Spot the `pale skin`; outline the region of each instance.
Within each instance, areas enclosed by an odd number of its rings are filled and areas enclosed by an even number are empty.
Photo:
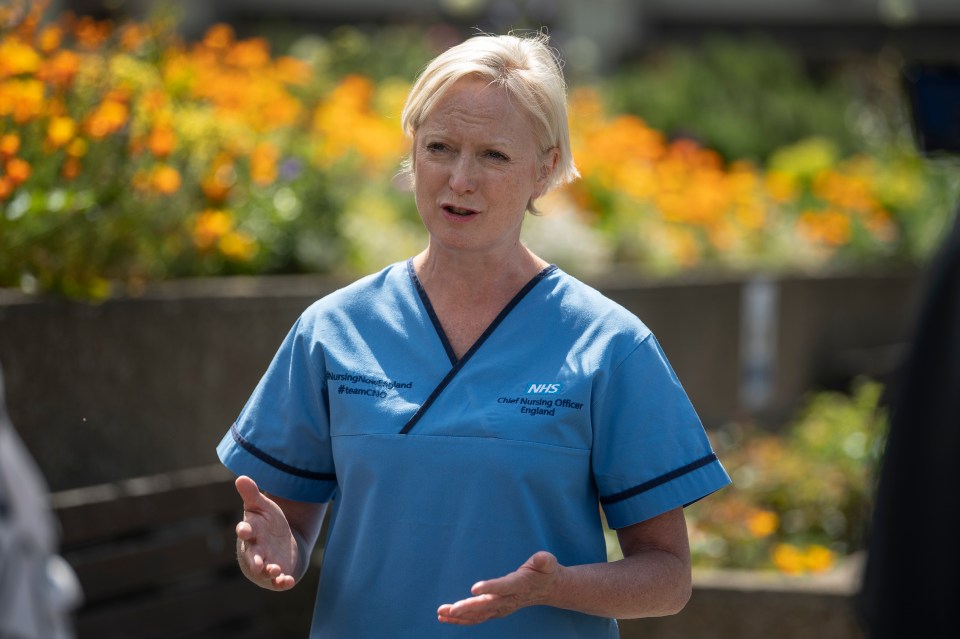
[[[428,248],[414,258],[414,266],[455,354],[462,357],[509,300],[547,264],[520,242],[520,230],[528,203],[541,196],[558,161],[557,149],[540,150],[526,118],[500,90],[479,79],[467,78],[458,81],[434,108],[415,133],[412,155],[417,206],[429,234]],[[528,606],[544,605],[613,618],[631,618],[674,614],[684,607],[691,593],[690,555],[683,511],[678,508],[616,531],[625,557],[617,562],[564,566],[546,549],[536,553],[511,573],[464,586],[465,599],[439,605],[436,618],[442,623],[471,625],[502,617]],[[303,576],[324,517],[325,505],[292,501],[262,494],[250,477],[239,477],[236,485],[244,504],[244,519],[237,526],[239,566],[250,580],[264,588],[287,591]]]

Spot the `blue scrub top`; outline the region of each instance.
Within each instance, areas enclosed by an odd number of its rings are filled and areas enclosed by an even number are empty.
[[[629,526],[700,498],[730,483],[682,387],[651,332],[631,313],[554,266],[546,268],[514,298],[469,352],[457,360],[409,261],[388,267],[316,302],[298,319],[238,419],[217,448],[221,461],[235,473],[253,476],[263,491],[290,499],[319,503],[335,500],[310,637],[604,638],[618,636],[615,620],[542,606],[523,609],[505,618],[470,627],[449,626],[436,621],[436,607],[467,597],[473,583],[511,573],[539,549],[552,552],[565,566],[607,561],[598,503],[612,528]]]

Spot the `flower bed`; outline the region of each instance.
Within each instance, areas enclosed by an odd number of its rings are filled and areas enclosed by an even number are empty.
[[[421,30],[383,30],[374,37],[391,45],[371,48],[368,36],[356,29],[300,38],[281,55],[262,37],[239,39],[227,25],[213,26],[198,43],[182,42],[171,19],[118,25],[70,16],[45,17],[43,3],[13,2],[0,11],[0,286],[98,299],[122,288],[135,293],[149,280],[238,273],[363,272],[408,255],[422,247],[425,238],[409,193],[400,193],[391,181],[408,146],[397,124],[401,105],[413,74],[433,52]],[[527,240],[547,257],[578,273],[627,267],[662,276],[697,269],[796,271],[921,261],[932,246],[957,190],[956,179],[915,155],[901,137],[866,151],[807,131],[760,159],[727,158],[700,142],[655,129],[637,115],[607,108],[623,77],[577,81],[571,92],[571,124],[575,151],[584,179],[544,201],[545,216],[528,223]]]

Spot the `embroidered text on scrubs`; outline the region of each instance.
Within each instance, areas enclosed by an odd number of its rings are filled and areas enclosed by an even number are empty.
[[[582,402],[576,402],[566,398],[560,399],[531,398],[525,397],[508,397],[502,396],[497,399],[497,404],[510,405],[519,405],[519,413],[532,416],[555,416],[557,408],[562,408],[574,410],[582,410],[584,405]]]
[[[393,380],[371,377],[362,374],[344,373],[336,373],[326,372],[326,379],[329,381],[349,382],[353,384],[360,384],[388,389],[407,389],[412,388],[413,382],[400,382]]]
[[[379,390],[368,388],[361,388],[349,387],[342,384],[337,389],[338,394],[344,394],[363,395],[373,397],[386,398],[388,393],[384,390]]]

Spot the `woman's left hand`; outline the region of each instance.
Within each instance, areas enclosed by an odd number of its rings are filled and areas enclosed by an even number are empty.
[[[542,604],[547,600],[562,578],[563,567],[558,562],[555,556],[545,550],[536,553],[514,572],[499,578],[477,582],[471,589],[472,597],[450,604],[441,605],[438,609],[438,618],[439,622],[461,625],[471,625],[506,616],[524,607]]]

